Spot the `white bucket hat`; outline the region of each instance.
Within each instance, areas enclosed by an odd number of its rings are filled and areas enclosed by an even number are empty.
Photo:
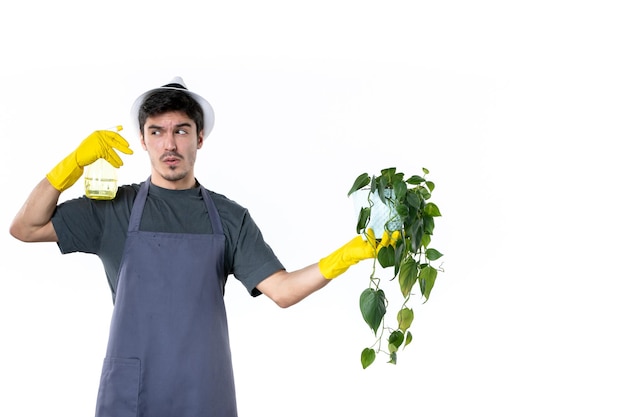
[[[138,133],[140,132],[140,129],[138,119],[139,110],[144,101],[147,96],[156,91],[163,90],[175,90],[182,91],[194,98],[202,108],[204,116],[204,127],[203,129],[205,138],[212,131],[214,124],[214,112],[212,107],[209,102],[199,95],[188,90],[182,78],[176,75],[168,84],[145,92],[136,99],[131,108],[131,119]]]

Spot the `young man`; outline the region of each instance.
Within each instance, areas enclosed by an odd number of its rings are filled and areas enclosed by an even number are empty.
[[[370,234],[365,241],[360,235],[320,261],[297,271],[287,272],[268,245],[247,210],[222,195],[206,190],[197,180],[194,173],[196,155],[213,126],[214,119],[212,107],[204,98],[188,90],[180,77],[170,83],[140,95],[131,109],[138,124],[141,146],[148,154],[151,164],[151,174],[143,183],[120,186],[114,200],[93,200],[83,197],[59,203],[60,194],[80,178],[84,167],[102,157],[118,168],[123,163],[116,151],[133,154],[127,141],[114,131],[96,131],[89,136],[36,186],[13,221],[9,232],[17,239],[29,242],[57,242],[62,253],[81,252],[96,254],[101,258],[112,293],[114,305],[107,352],[103,367],[95,416],[197,417],[201,416],[232,417],[237,415],[227,324],[223,299],[224,286],[228,275],[236,276],[254,297],[263,293],[281,307],[289,307],[317,290],[361,260],[375,257],[377,243]],[[391,243],[387,238],[380,245]]]

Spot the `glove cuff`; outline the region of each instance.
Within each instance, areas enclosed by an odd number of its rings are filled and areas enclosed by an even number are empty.
[[[80,167],[76,161],[76,154],[73,152],[64,159],[51,170],[46,176],[53,187],[59,191],[62,192],[71,187],[83,174],[83,167]]]
[[[327,279],[332,279],[346,272],[348,268],[362,260],[374,257],[376,255],[375,248],[372,244],[376,240],[373,238],[366,242],[361,235],[355,237],[345,245],[319,261],[319,268],[323,276]]]
[[[319,268],[323,276],[328,280],[333,279],[347,271],[348,267],[336,267],[333,263],[328,261],[328,258],[324,258],[319,261]]]
[[[347,271],[350,266],[356,262],[346,263],[343,259],[342,254],[338,251],[337,251],[321,259],[318,264],[321,272],[323,276],[327,279],[333,279]]]

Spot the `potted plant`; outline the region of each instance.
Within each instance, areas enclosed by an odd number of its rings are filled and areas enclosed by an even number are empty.
[[[427,168],[422,168],[423,176],[415,175],[406,178],[393,167],[382,170],[378,176],[365,173],[358,176],[348,194],[354,198],[360,194],[361,200],[356,229],[358,234],[365,233],[370,228],[379,228],[375,238],[380,242],[382,232],[387,231],[387,238],[396,231],[397,240],[378,245],[377,255],[374,259],[368,288],[360,294],[360,309],[364,320],[374,333],[375,341],[371,346],[364,349],[361,354],[361,363],[364,369],[371,365],[380,352],[389,355],[389,363],[396,364],[398,350],[410,344],[413,338],[409,329],[415,316],[409,305],[416,282],[422,298],[425,303],[429,298],[439,271],[443,270],[430,264],[444,255],[430,246],[435,226],[435,218],[441,216],[440,209],[430,200],[435,184],[425,178],[429,173]],[[396,313],[397,326],[392,326],[385,320],[389,307],[389,301],[381,285],[383,281],[378,275],[377,266],[384,268],[393,268],[391,281],[397,281],[399,288],[402,302]]]

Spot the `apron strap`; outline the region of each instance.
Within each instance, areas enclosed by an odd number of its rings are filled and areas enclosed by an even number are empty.
[[[138,231],[147,195],[151,177],[149,177],[145,182],[141,184],[139,191],[134,201],[129,221],[128,232],[136,232]]]
[[[214,234],[224,234],[220,216],[216,207],[212,199],[209,194],[208,190],[201,185],[200,186],[203,198],[205,202]]]

